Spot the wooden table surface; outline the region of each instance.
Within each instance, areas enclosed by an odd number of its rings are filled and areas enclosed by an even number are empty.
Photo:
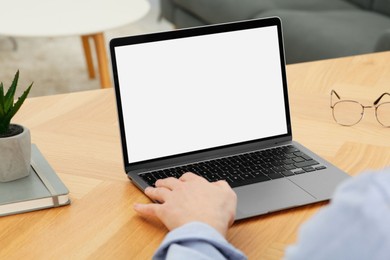
[[[30,128],[33,140],[69,189],[72,202],[69,206],[4,217],[0,217],[0,259],[149,259],[168,231],[156,220],[140,218],[132,209],[133,202],[148,202],[147,198],[128,180],[123,170],[119,134],[113,89],[108,89],[28,99],[14,121]],[[390,129],[382,127],[375,119],[374,111],[369,111],[358,125],[351,127],[338,126],[333,120],[329,106],[331,89],[335,89],[342,97],[355,99],[364,104],[371,104],[381,93],[390,90],[390,52],[366,55],[291,65],[287,68],[294,138],[352,175],[356,175],[365,170],[382,168],[390,164]],[[324,203],[320,203],[236,222],[228,233],[228,239],[252,259],[281,259],[286,246],[294,242],[300,225],[314,214]]]

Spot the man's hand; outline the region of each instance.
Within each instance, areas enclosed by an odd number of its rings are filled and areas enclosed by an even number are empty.
[[[172,177],[164,179],[157,180],[154,188],[150,187],[145,190],[146,195],[152,199],[160,202],[162,204],[135,204],[134,209],[143,216],[154,216],[161,220],[166,227],[171,230],[193,221],[199,221],[208,224],[225,236],[228,228],[234,222],[237,200],[235,192],[230,187],[226,181],[219,181],[211,183],[199,176],[192,173],[186,173],[178,179]]]

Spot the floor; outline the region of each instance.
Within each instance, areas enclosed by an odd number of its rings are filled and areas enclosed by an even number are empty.
[[[20,70],[19,88],[17,95],[27,87],[31,82],[35,82],[30,93],[30,97],[96,89],[101,88],[98,79],[89,80],[80,37],[38,38],[11,38],[0,36],[0,82],[3,82],[6,89],[8,88],[13,78],[16,71]],[[151,32],[170,30],[174,28],[168,22],[159,19],[159,0],[148,0],[151,5],[151,9],[149,13],[139,21],[114,30],[104,32],[108,49],[108,41],[113,37],[132,35]]]

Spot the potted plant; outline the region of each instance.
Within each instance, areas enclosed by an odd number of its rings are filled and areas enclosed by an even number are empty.
[[[0,84],[0,182],[7,182],[28,176],[30,171],[31,149],[31,144],[30,131],[26,127],[16,124],[11,124],[11,120],[17,112],[25,100],[29,93],[33,83],[26,89],[16,102],[14,101],[14,97],[18,82],[19,76],[19,71],[17,71],[11,85],[5,94],[2,81]]]

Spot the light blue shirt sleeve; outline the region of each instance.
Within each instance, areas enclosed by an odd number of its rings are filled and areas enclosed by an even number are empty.
[[[319,260],[324,259],[352,259],[356,260],[363,259],[390,259],[390,169],[379,172],[362,174],[345,182],[337,189],[333,198],[329,206],[323,209],[310,220],[301,227],[298,238],[298,243],[287,248],[285,258],[290,260],[301,259],[314,259]]]
[[[326,207],[322,209],[310,220],[302,226],[299,232],[297,245],[287,247],[285,259],[290,260],[306,259],[317,260],[325,260],[352,259],[356,260],[377,259],[390,259],[390,168],[381,172],[365,174],[350,179],[342,184],[336,191],[331,203]],[[154,259],[246,259],[245,255],[230,244],[214,229],[204,223],[193,222],[171,231],[167,236],[155,254]]]
[[[155,260],[159,259],[180,260],[184,259],[189,260],[194,259],[205,260],[214,259],[212,260],[225,259],[246,259],[246,256],[240,251],[227,242],[223,236],[213,228],[206,224],[199,222],[192,222],[171,231],[168,234],[156,252],[153,258]]]

